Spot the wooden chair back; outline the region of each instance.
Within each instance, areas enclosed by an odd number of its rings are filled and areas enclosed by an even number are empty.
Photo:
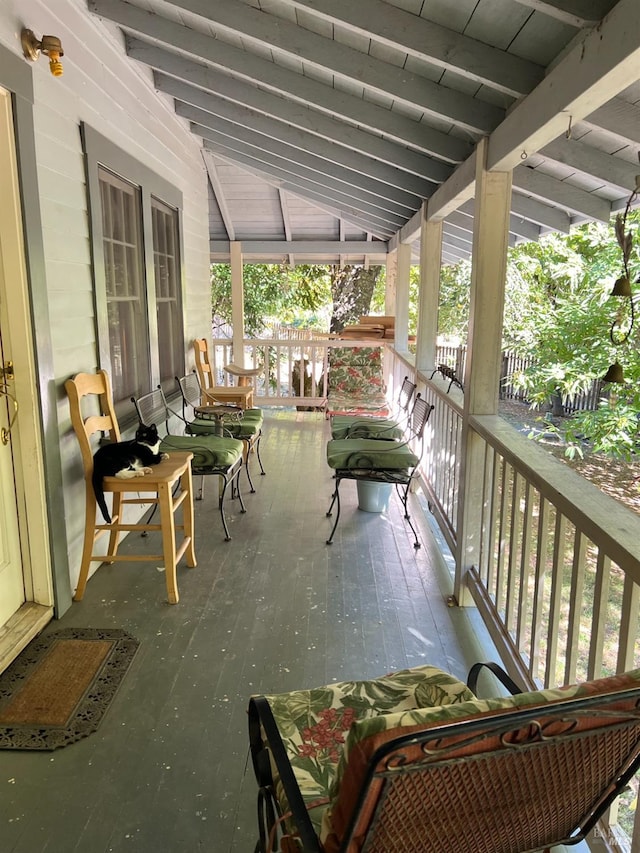
[[[120,441],[121,436],[113,404],[109,374],[104,370],[99,370],[96,374],[80,373],[65,383],[65,389],[69,399],[71,422],[79,442],[85,477],[90,482],[93,471],[93,455],[96,448],[92,445],[91,438],[98,432],[107,433],[111,441]],[[83,400],[89,397],[98,402],[98,412],[83,414]]]
[[[215,386],[210,359],[208,342],[205,337],[200,339],[195,339],[193,343],[196,370],[200,384],[203,392]]]

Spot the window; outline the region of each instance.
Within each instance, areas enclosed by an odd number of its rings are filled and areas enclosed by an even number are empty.
[[[148,389],[150,375],[149,336],[144,282],[140,190],[99,167],[105,283],[112,385],[114,400],[118,401],[138,397]]]
[[[154,264],[158,339],[159,345],[159,363],[160,381],[166,394],[175,386],[175,375],[182,375],[183,371],[177,369],[177,364],[182,364],[184,347],[179,279],[179,248],[178,212],[152,197],[151,205],[153,228]]]
[[[175,376],[184,374],[184,352],[181,265],[181,194],[177,189],[84,124],[82,130],[85,155],[91,224],[98,364],[110,373],[117,416],[122,422],[133,421],[134,413],[130,398],[139,396],[162,384],[167,394],[175,389]]]

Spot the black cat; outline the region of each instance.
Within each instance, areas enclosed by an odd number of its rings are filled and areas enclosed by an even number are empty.
[[[94,462],[92,482],[97,502],[100,508],[105,521],[110,524],[111,520],[105,500],[103,488],[103,478],[107,476],[113,476],[125,479],[143,476],[151,471],[150,466],[168,457],[167,453],[159,453],[160,440],[156,425],[147,426],[141,425],[137,428],[135,440],[106,444],[99,448],[94,455]]]

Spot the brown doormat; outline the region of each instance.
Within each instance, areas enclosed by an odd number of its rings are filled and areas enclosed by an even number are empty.
[[[136,639],[120,629],[79,629],[71,628],[48,634],[33,640],[0,677],[0,749],[51,750],[68,745],[94,732],[98,727],[135,655],[139,644]]]

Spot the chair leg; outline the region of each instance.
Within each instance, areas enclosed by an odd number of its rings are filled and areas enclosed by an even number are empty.
[[[414,547],[417,551],[421,546],[417,534],[410,517],[407,506],[411,483],[411,481],[402,492],[396,483],[396,487],[404,508],[404,517],[408,524],[414,536]]]
[[[326,544],[332,544],[334,534],[339,521],[341,508],[339,492],[340,480],[336,474],[336,486],[329,509],[326,514],[329,518],[331,515],[335,503],[337,510],[335,520],[329,537],[326,541]]]
[[[194,518],[193,495],[193,486],[191,465],[188,465],[180,480],[181,490],[187,493],[183,505],[183,519],[184,535],[189,541],[185,554],[188,567],[192,568],[197,565],[197,561],[195,553],[195,544],[194,533],[195,529]]]
[[[85,528],[80,573],[75,593],[73,597],[74,601],[81,601],[85,593],[95,540],[95,532],[97,504],[92,490],[87,488],[86,498],[85,519]]]
[[[246,474],[247,478],[250,488],[250,493],[255,493],[255,488],[251,477],[249,464],[251,448],[251,444],[249,440],[244,440],[243,443],[244,444],[243,455],[244,466],[246,470]]]
[[[264,476],[266,473],[265,469],[264,469],[260,454],[260,447],[261,435],[259,435],[257,440],[255,446],[256,453],[261,471],[261,476]]]
[[[123,505],[122,503],[123,495],[119,492],[113,492],[112,516],[112,520],[114,524],[118,521],[122,522]],[[107,557],[115,557],[117,552],[120,539],[119,532],[114,526],[109,535],[109,539]],[[113,563],[113,560],[105,559],[105,563]]]
[[[169,604],[178,604],[179,596],[177,584],[175,519],[173,507],[172,490],[170,485],[166,483],[160,483],[158,493],[162,531],[162,541],[167,593]]]

